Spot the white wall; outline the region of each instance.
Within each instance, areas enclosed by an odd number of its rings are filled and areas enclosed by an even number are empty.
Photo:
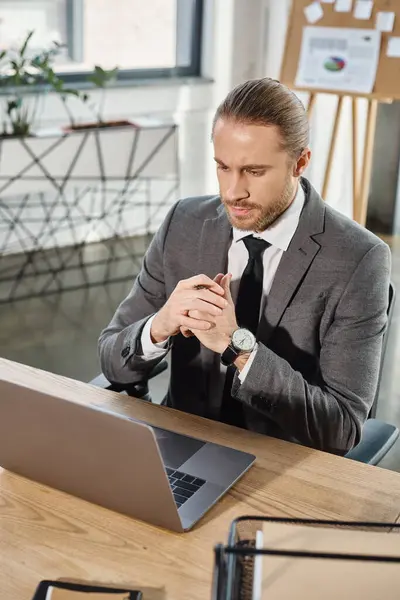
[[[181,126],[181,159],[182,195],[213,193],[217,190],[210,141],[210,129],[213,113],[218,104],[233,86],[246,79],[261,76],[279,77],[291,0],[206,0],[203,49],[203,75],[213,78],[213,83],[198,83],[194,82],[113,89],[109,91],[106,104],[106,114],[111,117],[132,116],[146,114],[174,117]],[[326,201],[339,210],[351,216],[352,212],[352,200],[350,102],[345,102],[331,180]],[[311,145],[313,152],[313,159],[307,175],[319,191],[321,191],[333,123],[336,98],[330,95],[319,95],[311,123]],[[43,113],[48,121],[58,122],[65,117],[61,104],[55,97],[47,96]],[[366,109],[366,105],[360,104],[360,143],[363,139]],[[75,103],[73,112],[84,119],[90,116],[87,108]],[[306,94],[298,94],[306,105],[308,99]]]
[[[215,108],[233,86],[246,79],[265,75],[278,78],[284,45],[284,32],[286,28],[291,0],[206,0],[203,49],[203,74],[214,81],[206,83],[189,80],[180,84],[170,82],[111,89],[108,93],[105,108],[105,116],[112,118],[134,117],[139,114],[174,118],[180,126],[180,148],[181,196],[215,193],[217,188],[210,138],[211,122]],[[352,211],[351,152],[351,134],[349,126],[349,108],[346,104],[335,156],[335,165],[332,175],[327,201],[341,211],[350,216]],[[334,97],[320,96],[313,115],[311,143],[313,158],[308,176],[319,191],[321,190],[333,119]],[[49,94],[42,101],[40,126],[46,127],[66,123],[66,116],[59,98]],[[86,120],[91,117],[87,108],[72,98],[71,107],[78,120]],[[361,125],[365,120],[363,114],[360,119]]]
[[[214,172],[210,172],[212,152],[210,144],[210,126],[214,110],[229,90],[238,82],[262,75],[263,55],[263,20],[265,0],[205,0],[205,8],[203,54],[203,75],[214,80],[208,83],[190,79],[179,84],[175,82],[157,83],[110,89],[107,94],[105,109],[105,118],[133,118],[138,115],[146,115],[173,118],[179,123],[181,131],[181,159],[182,195],[212,193],[216,191]],[[41,102],[39,126],[45,128],[67,123],[67,116],[59,98],[49,93]],[[92,120],[92,114],[86,106],[72,97],[69,104],[77,120]],[[96,91],[90,94],[96,100]]]

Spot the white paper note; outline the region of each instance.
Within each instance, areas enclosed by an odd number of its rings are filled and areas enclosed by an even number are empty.
[[[321,0],[322,3],[330,4],[334,4],[335,2],[335,0]]]
[[[400,37],[390,37],[388,43],[387,51],[386,53],[388,57],[391,57],[400,58]]]
[[[376,22],[376,29],[382,32],[392,32],[394,27],[395,17],[395,12],[378,12]]]
[[[262,575],[263,555],[256,555],[254,560],[253,581],[253,587],[252,600],[262,600]],[[256,533],[256,549],[262,549],[264,546],[264,535],[262,530],[258,530]]]
[[[381,33],[375,29],[324,27],[306,26],[303,30],[302,43],[298,68],[295,84],[300,88],[361,93],[372,93],[375,82],[381,44]]]
[[[336,12],[350,12],[352,9],[353,4],[353,0],[336,0],[335,9]]]
[[[354,18],[361,20],[368,20],[371,18],[373,6],[373,0],[356,0],[356,3],[354,13]]]
[[[304,8],[304,12],[308,22],[312,24],[317,22],[318,21],[323,17],[324,13],[323,9],[320,3],[316,1]]]

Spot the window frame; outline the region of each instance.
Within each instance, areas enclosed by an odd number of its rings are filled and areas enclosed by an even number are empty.
[[[191,77],[201,77],[201,69],[202,40],[204,0],[177,0],[177,28],[176,35],[177,45],[176,50],[177,66],[170,68],[119,69],[117,81],[124,82],[147,79],[165,79]],[[83,26],[84,0],[66,0],[66,17],[67,41],[70,59],[80,62],[83,58],[83,50],[84,30]],[[71,84],[85,83],[93,71],[87,71],[63,72],[61,70],[56,73],[64,82]],[[187,34],[187,30],[181,23],[187,23],[190,19],[190,33],[189,40],[184,38]],[[178,65],[183,54],[189,55],[189,60],[183,65]]]

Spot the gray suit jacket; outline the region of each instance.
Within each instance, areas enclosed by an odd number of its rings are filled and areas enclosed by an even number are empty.
[[[247,427],[252,430],[286,439],[334,453],[343,454],[359,441],[361,429],[372,405],[376,391],[383,335],[385,329],[390,271],[390,253],[387,245],[371,233],[326,205],[307,180],[302,179],[306,200],[296,232],[279,265],[258,329],[259,350],[243,385],[235,375],[231,393],[244,404]],[[180,280],[202,273],[212,278],[219,272],[226,272],[228,250],[231,239],[231,227],[218,196],[183,199],[172,208],[153,240],[144,259],[142,268],[128,297],[121,303],[109,325],[100,335],[99,352],[103,373],[112,382],[126,383],[141,380],[157,361],[145,361],[142,356],[141,334],[147,319],[162,307]],[[224,380],[218,355],[202,346],[196,338],[187,339],[179,335],[171,340],[171,380],[166,402],[168,406],[218,420]]]

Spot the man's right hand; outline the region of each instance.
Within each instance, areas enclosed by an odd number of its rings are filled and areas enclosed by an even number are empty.
[[[186,280],[180,281],[164,306],[155,316],[151,325],[151,338],[154,343],[163,342],[171,336],[177,335],[181,328],[207,330],[214,326],[216,316],[222,315],[222,310],[227,307],[227,302],[224,298],[224,289],[216,282],[205,275],[198,275]],[[199,320],[188,317],[188,312],[195,310],[207,314],[207,320]]]

